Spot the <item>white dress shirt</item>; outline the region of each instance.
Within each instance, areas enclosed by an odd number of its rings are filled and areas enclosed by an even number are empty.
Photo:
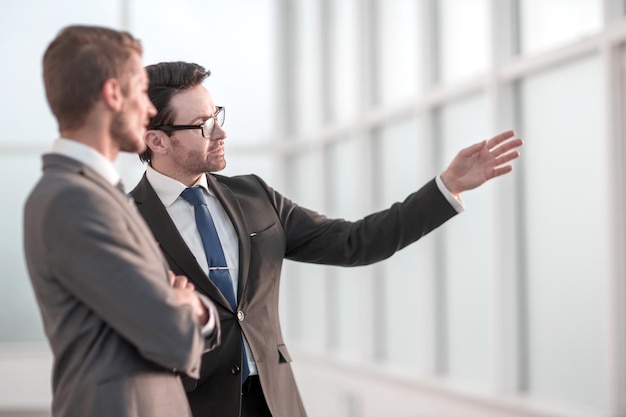
[[[208,264],[202,240],[195,221],[195,214],[193,205],[184,200],[180,195],[187,187],[178,181],[160,173],[148,165],[146,172],[147,179],[163,204],[183,239],[208,278]],[[239,274],[238,276],[239,254],[238,238],[232,222],[214,193],[209,189],[206,176],[202,175],[192,187],[198,186],[202,188],[206,203],[216,228],[229,270],[234,293],[237,298]],[[257,371],[251,351],[244,336],[244,346],[247,355],[250,374],[256,375]]]
[[[107,180],[111,185],[116,186],[120,179],[120,175],[116,170],[112,162],[93,148],[74,140],[60,138],[54,141],[52,149],[52,153],[63,155],[76,160],[86,165],[92,169]]]
[[[162,174],[148,165],[146,175],[148,180],[163,204],[185,242],[196,258],[197,262],[208,276],[208,264],[201,237],[196,225],[194,207],[179,195],[188,187],[178,181]],[[208,186],[206,178],[203,174],[193,187],[198,186],[202,188],[206,203],[216,228],[222,246],[232,282],[234,293],[237,294],[238,284],[239,251],[237,234],[228,216],[218,200]]]
[[[436,183],[440,191],[457,212],[458,213],[464,211],[464,205],[460,195],[456,197],[452,195],[443,182],[439,174],[436,178]]]

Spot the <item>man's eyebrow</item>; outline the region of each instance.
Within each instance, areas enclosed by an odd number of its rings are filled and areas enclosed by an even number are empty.
[[[214,109],[215,109],[213,113],[209,115],[205,114],[201,114],[190,120],[195,121],[200,121],[204,122],[210,118],[215,117],[219,110],[219,106],[215,106]],[[193,121],[192,123],[189,124],[193,124]]]
[[[203,123],[210,118],[214,116],[212,115],[201,114],[192,118],[188,124],[199,124]]]

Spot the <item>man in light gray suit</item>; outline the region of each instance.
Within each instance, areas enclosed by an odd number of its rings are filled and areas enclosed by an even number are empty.
[[[71,26],[60,32],[47,49],[43,61],[43,73],[48,103],[58,122],[61,138],[54,142],[53,152],[43,156],[43,175],[27,199],[24,215],[24,236],[27,265],[54,358],[52,416],[160,417],[190,416],[190,411],[179,375],[184,374],[198,379],[202,353],[219,343],[219,328],[215,308],[209,300],[200,298],[185,276],[175,276],[169,269],[151,232],[125,194],[117,186],[120,178],[112,163],[120,151],[140,153],[146,148],[142,137],[155,110],[147,95],[148,78],[141,62],[141,44],[129,34],[99,27]]]

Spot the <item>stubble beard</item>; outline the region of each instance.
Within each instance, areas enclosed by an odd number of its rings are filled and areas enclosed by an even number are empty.
[[[146,149],[146,145],[142,138],[141,132],[134,132],[128,127],[128,123],[124,117],[122,112],[118,112],[113,119],[110,128],[110,135],[118,144],[120,151],[132,153],[141,153]]]
[[[180,162],[184,168],[196,174],[202,174],[212,172],[217,172],[222,170],[226,167],[226,162],[223,158],[218,161],[214,161],[202,159],[199,155],[188,154]]]
[[[222,157],[218,160],[214,160],[206,159],[202,153],[195,153],[184,149],[178,139],[171,137],[171,143],[176,162],[180,169],[184,170],[193,175],[201,175],[210,172],[217,172],[223,170],[226,165],[226,161],[224,157]]]

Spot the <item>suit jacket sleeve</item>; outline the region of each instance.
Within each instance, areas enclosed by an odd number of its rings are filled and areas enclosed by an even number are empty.
[[[285,231],[287,238],[285,252],[287,258],[298,261],[346,266],[354,266],[370,264],[387,258],[397,251],[412,243],[441,225],[457,213],[439,190],[434,179],[430,181],[417,191],[408,196],[404,201],[393,204],[390,208],[367,216],[360,220],[353,222],[340,219],[330,219],[311,210],[299,206],[272,189],[259,178],[255,177],[267,194]]]
[[[47,255],[53,274],[79,301],[87,306],[122,337],[135,346],[143,357],[165,368],[177,369],[197,378],[201,355],[205,343],[200,333],[200,329],[190,308],[179,306],[167,279],[166,268],[157,251],[149,253],[154,244],[147,245],[145,240],[150,234],[137,233],[144,225],[134,223],[144,221],[130,207],[124,211],[120,210],[119,203],[102,189],[90,190],[75,187],[66,190],[51,201],[44,221],[46,225],[44,236],[45,244],[50,250]],[[78,322],[81,318],[72,316],[65,319]]]

